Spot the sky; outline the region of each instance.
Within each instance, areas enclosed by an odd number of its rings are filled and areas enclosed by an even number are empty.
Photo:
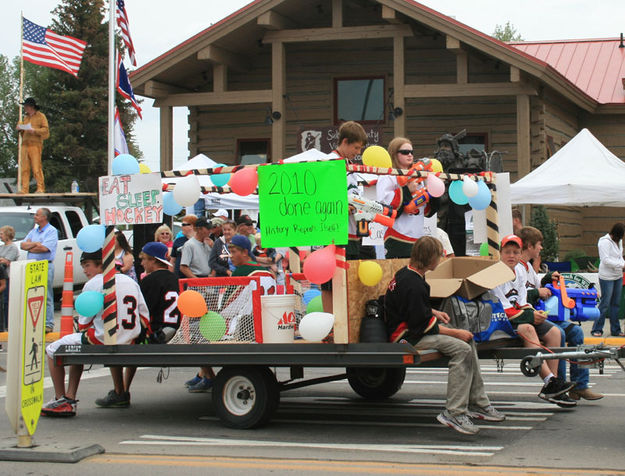
[[[422,0],[423,4],[487,34],[491,34],[497,25],[503,25],[509,21],[527,41],[540,40],[617,37],[621,32],[625,32],[625,0],[596,0],[592,3],[587,0],[526,0],[522,1],[498,0]],[[139,67],[251,2],[247,0],[180,0],[173,9],[171,2],[164,0],[126,0],[126,7]],[[49,26],[52,17],[51,12],[58,4],[59,0],[4,0],[1,8],[0,25],[0,53],[10,58],[19,55],[20,41],[20,11],[28,19],[42,26]],[[153,100],[146,97],[143,103],[143,120],[138,119],[135,125],[136,138],[148,165],[154,170],[159,170],[159,110],[152,107]],[[174,166],[189,160],[187,146],[187,108],[174,108]]]

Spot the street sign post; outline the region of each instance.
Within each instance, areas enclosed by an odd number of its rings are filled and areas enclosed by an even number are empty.
[[[5,407],[14,430],[18,436],[18,447],[32,447],[32,436],[35,431],[43,403],[43,393],[45,329],[48,261],[16,261],[11,265],[10,282],[9,316],[11,332],[9,336],[9,343],[7,361],[7,395]]]

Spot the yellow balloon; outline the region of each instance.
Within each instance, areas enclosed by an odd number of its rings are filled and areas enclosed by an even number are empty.
[[[439,160],[435,159],[431,159],[432,169],[432,171],[437,173],[439,172],[443,172],[443,168],[442,165]]]
[[[367,147],[362,155],[363,164],[374,167],[387,168],[392,168],[392,163],[391,158],[387,150],[380,146],[373,145],[368,147]]]
[[[360,263],[358,270],[358,275],[360,280],[364,285],[369,286],[376,286],[380,281],[382,277],[383,273],[381,266],[377,263],[373,261],[365,261]]]
[[[139,163],[139,165],[140,173],[143,174],[151,173],[152,172],[148,165],[147,165],[144,163]]]

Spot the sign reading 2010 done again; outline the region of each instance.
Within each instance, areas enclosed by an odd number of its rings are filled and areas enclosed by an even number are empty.
[[[161,223],[163,219],[162,187],[159,173],[124,175],[105,176],[99,178],[100,223],[107,225],[140,224]]]
[[[313,245],[346,244],[348,236],[348,212],[346,170],[345,161],[331,159],[331,161],[268,165],[258,167],[259,183],[259,205],[262,245],[264,247],[309,246]]]

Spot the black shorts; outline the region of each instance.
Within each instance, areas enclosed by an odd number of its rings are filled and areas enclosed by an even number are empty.
[[[538,325],[534,324],[532,324],[536,331],[537,337],[541,338],[549,332],[556,325],[549,321],[544,321],[544,322]],[[515,324],[514,321],[511,321],[512,326],[516,330],[520,324]]]

